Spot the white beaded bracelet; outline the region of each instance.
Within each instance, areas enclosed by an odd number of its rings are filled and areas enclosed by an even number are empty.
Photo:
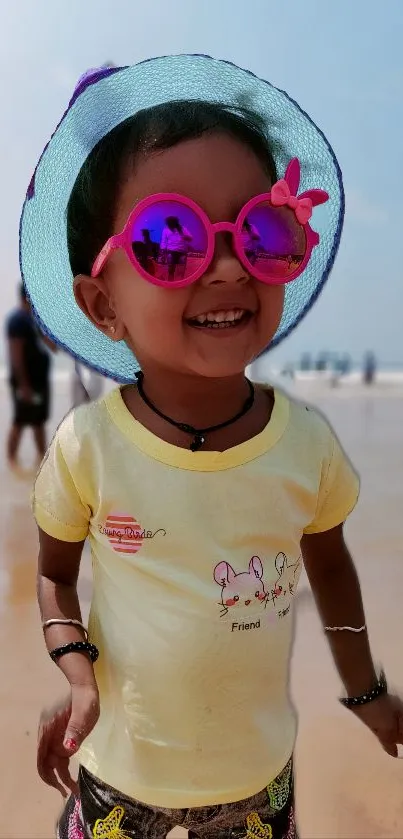
[[[42,629],[44,630],[48,627],[54,625],[71,625],[76,626],[82,629],[85,634],[86,639],[88,639],[88,633],[87,629],[82,622],[76,619],[62,619],[56,618],[54,619],[50,619],[45,621],[42,625]]]
[[[332,627],[328,626],[324,627],[325,632],[326,631],[332,632],[341,631],[349,631],[355,633],[359,633],[365,631],[366,631],[367,628],[365,624],[363,626],[356,628],[348,626],[338,626]]]

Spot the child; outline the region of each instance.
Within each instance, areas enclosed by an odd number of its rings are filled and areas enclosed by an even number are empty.
[[[385,675],[376,671],[371,656],[357,575],[343,537],[343,524],[358,499],[358,479],[328,424],[316,411],[270,387],[259,387],[245,379],[245,368],[269,346],[274,346],[294,328],[316,299],[331,269],[340,239],[344,205],[340,170],[328,142],[307,116],[287,95],[235,66],[201,56],[173,56],[123,68],[104,68],[83,79],[41,159],[28,191],[21,222],[21,261],[25,284],[37,317],[50,336],[77,358],[123,384],[102,400],[76,409],[60,424],[34,486],[34,511],[40,533],[39,599],[47,649],[70,683],[69,699],[40,726],[38,754],[39,775],[49,784],[70,795],[58,827],[58,837],[162,839],[178,824],[198,839],[292,839],[296,836],[292,761],[297,724],[288,685],[295,594],[303,561],[346,693],[343,701],[375,734],[391,756],[403,740],[402,703],[388,693]],[[159,246],[169,216],[190,233],[192,248],[179,276],[169,276],[156,259],[152,273],[135,255],[145,229]],[[82,621],[76,585],[85,539],[91,543],[94,588],[88,632]],[[244,221],[257,235],[252,261],[244,247]],[[78,787],[69,774],[69,759],[78,752],[80,764]],[[247,92],[256,112],[237,106]],[[314,207],[324,204],[314,226],[309,225]]]

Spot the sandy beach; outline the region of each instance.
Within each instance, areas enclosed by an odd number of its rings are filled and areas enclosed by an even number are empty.
[[[376,740],[336,702],[340,688],[305,578],[298,596],[295,647],[292,666],[292,689],[300,720],[296,759],[297,815],[302,839],[403,839],[403,761],[394,760],[383,753]],[[1,704],[2,780],[0,794],[0,839],[51,839],[61,802],[57,793],[46,787],[36,776],[35,753],[37,722],[41,707],[50,704],[65,691],[65,682],[45,653],[35,597],[37,538],[29,507],[31,475],[9,473],[2,452],[0,470],[4,498],[1,507],[0,594]],[[403,387],[376,387],[366,390],[360,386],[331,388],[326,382],[306,381],[289,386],[305,400],[315,403],[327,414],[362,476],[361,500],[347,527],[347,536],[360,574],[374,654],[385,667],[391,685],[403,692],[403,622],[401,601],[403,589]],[[55,382],[53,428],[69,408],[69,392],[65,381]],[[90,566],[86,555],[80,580],[80,590],[84,609],[88,608],[91,589]],[[0,400],[3,438],[7,427],[9,408],[5,384],[0,382]],[[33,452],[28,438],[21,451],[24,464],[32,463]],[[171,835],[184,838],[182,830]]]

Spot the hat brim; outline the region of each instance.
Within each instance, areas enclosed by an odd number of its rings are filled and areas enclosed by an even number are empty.
[[[81,84],[41,157],[24,202],[20,226],[20,261],[22,277],[35,315],[43,331],[62,348],[80,361],[104,375],[123,383],[133,381],[139,366],[131,351],[124,342],[113,342],[94,327],[77,306],[73,291],[73,277],[68,254],[66,209],[77,175],[94,146],[117,125],[140,110],[181,99],[199,99],[235,106],[245,102],[263,118],[271,142],[278,173],[282,174],[291,159],[297,156],[301,163],[301,192],[314,188],[325,189],[331,197],[325,206],[315,209],[312,225],[320,234],[320,243],[314,250],[309,264],[297,280],[286,286],[284,311],[280,325],[269,348],[276,346],[294,329],[315,302],[329,275],[339,246],[344,214],[344,195],[341,172],[333,150],[322,132],[302,109],[284,92],[231,63],[200,55],[179,55],[152,59],[130,67],[106,69]]]

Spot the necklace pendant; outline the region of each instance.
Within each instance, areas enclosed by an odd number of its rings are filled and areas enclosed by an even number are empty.
[[[147,396],[143,387],[144,377],[141,371],[136,375],[137,381],[137,390],[140,397],[150,410],[166,422],[178,429],[192,436],[192,441],[190,444],[190,450],[195,452],[201,449],[206,439],[206,434],[226,428],[236,422],[248,412],[252,407],[254,403],[254,387],[252,383],[246,379],[249,389],[249,395],[240,411],[232,418],[224,422],[206,428],[202,430],[198,430],[189,424],[176,421],[159,410]]]
[[[200,434],[195,434],[194,438],[190,445],[191,452],[195,452],[199,450],[203,445],[205,441],[205,437],[202,434],[198,433]]]

